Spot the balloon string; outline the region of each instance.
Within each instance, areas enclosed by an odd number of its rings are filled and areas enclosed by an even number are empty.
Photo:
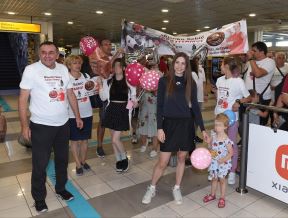
[[[139,102],[145,91],[146,90],[142,89],[138,97],[137,98],[138,103]]]

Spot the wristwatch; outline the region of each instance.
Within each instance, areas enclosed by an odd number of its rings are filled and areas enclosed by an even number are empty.
[[[235,102],[239,104],[241,104],[241,103],[240,99],[236,99],[236,101]]]

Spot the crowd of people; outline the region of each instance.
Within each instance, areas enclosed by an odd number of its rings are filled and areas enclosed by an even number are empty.
[[[225,207],[225,197],[226,181],[228,176],[228,184],[235,184],[235,180],[238,158],[238,151],[237,140],[242,111],[241,107],[242,103],[250,102],[287,107],[288,103],[288,76],[288,66],[285,62],[286,58],[285,54],[280,52],[276,54],[275,61],[267,56],[267,45],[262,42],[256,42],[246,54],[224,57],[221,67],[222,76],[218,79],[213,89],[216,96],[214,136],[209,136],[206,132],[203,122],[201,111],[203,104],[208,98],[208,89],[204,70],[196,56],[192,61],[185,53],[180,52],[175,54],[169,68],[162,57],[160,65],[150,64],[145,59],[138,61],[148,70],[152,69],[159,72],[160,78],[157,91],[145,91],[139,96],[140,90],[126,81],[124,59],[119,57],[123,54],[122,48],[112,57],[111,52],[112,48],[110,40],[106,39],[100,41],[100,48],[111,64],[110,77],[106,79],[98,75],[99,65],[93,57],[87,58],[76,55],[71,55],[65,58],[64,65],[56,61],[59,55],[58,47],[52,42],[45,42],[40,45],[39,52],[39,61],[26,67],[20,84],[19,111],[22,136],[32,142],[32,196],[35,201],[35,207],[38,212],[43,212],[48,210],[45,200],[47,194],[45,185],[46,179],[46,171],[52,148],[54,152],[56,179],[55,192],[63,199],[67,201],[73,200],[74,196],[66,189],[69,146],[69,140],[72,154],[76,163],[76,174],[80,176],[91,169],[86,161],[87,157],[88,141],[92,137],[93,107],[99,108],[99,120],[97,128],[97,155],[103,158],[106,154],[103,148],[103,141],[105,129],[109,129],[111,136],[111,142],[115,157],[115,170],[119,173],[123,173],[129,170],[129,160],[124,146],[120,137],[122,132],[130,130],[134,137],[140,135],[141,146],[139,151],[144,153],[148,149],[149,138],[152,142],[152,147],[149,154],[151,158],[159,156],[158,160],[153,170],[152,179],[142,200],[142,204],[149,204],[156,193],[156,186],[169,162],[171,155],[176,153],[177,159],[175,185],[172,190],[172,194],[177,204],[182,204],[181,183],[184,172],[186,158],[195,148],[197,143],[205,141],[212,154],[213,160],[209,168],[208,178],[211,182],[211,193],[202,198],[205,203],[215,200],[217,186],[219,181],[221,194],[218,204],[219,209]],[[273,123],[277,123],[282,129],[287,130],[287,116],[253,108],[249,108],[250,114],[257,118],[260,125],[267,125],[269,114]],[[94,82],[97,89],[95,95],[91,96],[83,95],[84,83],[89,80]],[[230,126],[228,117],[224,112],[231,109],[235,114],[236,119]],[[29,123],[27,109],[28,103],[31,115]],[[202,134],[202,138],[196,135],[198,127]],[[136,121],[133,126],[133,116]]]

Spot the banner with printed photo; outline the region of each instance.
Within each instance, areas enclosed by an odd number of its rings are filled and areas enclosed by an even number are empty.
[[[242,20],[237,22],[225,25],[196,35],[186,36],[175,36],[137,24],[133,24],[126,21],[123,22],[122,26],[121,47],[125,48],[125,53],[132,53],[146,48],[157,47],[158,53],[160,55],[173,55],[178,52],[184,52],[191,57],[196,55],[213,56],[221,56],[231,54],[247,53],[248,49],[247,27],[246,20]]]

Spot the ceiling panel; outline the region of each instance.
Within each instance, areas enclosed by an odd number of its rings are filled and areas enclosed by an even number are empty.
[[[288,4],[288,0],[248,0],[184,0],[178,3],[173,3],[162,0],[0,0],[0,18],[11,18],[11,16],[7,15],[7,11],[13,11],[17,13],[13,18],[30,20],[32,16],[33,21],[51,21],[54,25],[54,42],[60,41],[65,44],[78,44],[81,37],[87,34],[93,34],[97,37],[112,37],[113,41],[120,41],[121,20],[125,18],[143,25],[160,30],[162,26],[167,26],[167,33],[171,33],[175,31],[180,34],[183,33],[189,33],[196,34],[195,29],[202,29],[207,25],[213,28],[245,18],[250,28],[263,28],[269,30],[277,30],[286,31],[288,23],[288,14],[286,11]],[[163,8],[168,8],[170,11],[166,14],[159,12]],[[95,10],[100,10],[104,11],[104,15],[96,15]],[[249,18],[248,14],[253,12],[258,15],[254,18]],[[74,23],[73,27],[66,24],[71,19]],[[169,24],[163,24],[162,19],[169,19]],[[48,17],[43,14],[45,12],[51,12],[52,16]],[[280,25],[279,19],[282,21]]]

